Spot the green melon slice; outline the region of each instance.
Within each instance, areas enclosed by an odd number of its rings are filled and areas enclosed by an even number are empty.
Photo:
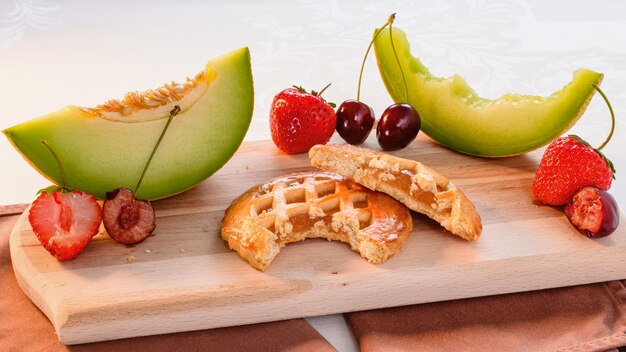
[[[389,29],[385,29],[379,34],[374,43],[377,62],[384,83],[390,95],[395,102],[408,102],[417,110],[421,118],[422,131],[437,142],[463,153],[480,156],[499,157],[521,154],[538,148],[548,143],[568,130],[578,119],[584,111],[595,91],[591,84],[600,84],[603,74],[582,68],[575,72],[573,80],[561,89],[546,97],[511,94],[507,94],[495,100],[481,98],[458,74],[448,78],[434,77],[418,58],[412,56],[406,34],[398,28],[394,28],[392,37],[406,80],[409,94],[407,99],[400,69],[391,46]]]
[[[181,110],[172,120],[136,194],[138,198],[152,200],[167,197],[193,187],[211,175],[225,164],[241,144],[249,126],[253,110],[253,82],[248,48],[243,48],[209,61],[204,71],[183,84],[171,83],[157,89],[139,93],[128,93],[124,100],[111,100],[95,108],[83,108],[71,105],[57,111],[6,129],[4,134],[29,163],[52,182],[61,185],[63,181],[62,173],[52,154],[40,141],[45,141],[57,155],[65,171],[68,186],[104,198],[107,192],[123,186],[134,190],[149,157],[173,109],[178,105]]]

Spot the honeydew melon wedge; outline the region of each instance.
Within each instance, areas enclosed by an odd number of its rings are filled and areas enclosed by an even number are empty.
[[[573,80],[561,89],[546,97],[511,94],[506,94],[495,100],[481,98],[458,74],[448,78],[435,77],[410,51],[410,46],[404,31],[393,27],[393,42],[398,55],[399,65],[391,45],[389,28],[385,28],[376,38],[374,44],[378,67],[385,85],[393,100],[398,103],[405,102],[413,106],[420,114],[422,131],[437,142],[463,153],[488,157],[500,157],[520,154],[539,148],[561,135],[573,125],[583,113],[595,91],[591,84],[600,84],[604,74],[585,69],[575,71]],[[405,75],[408,91],[407,100],[400,65]]]
[[[28,162],[49,180],[60,185],[64,184],[63,176],[54,155],[42,142],[46,143],[58,158],[65,172],[68,187],[90,193],[101,199],[109,192],[122,186],[134,190],[145,166],[171,114],[177,106],[180,110],[172,119],[137,191],[137,198],[152,200],[167,197],[192,188],[223,166],[239,147],[249,127],[253,110],[253,82],[248,48],[242,48],[209,61],[203,72],[181,84],[173,82],[155,90],[128,93],[123,100],[111,100],[94,108],[86,108],[70,105],[60,110],[5,129],[4,134]]]

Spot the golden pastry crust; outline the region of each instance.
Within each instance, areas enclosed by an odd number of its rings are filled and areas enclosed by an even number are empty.
[[[475,240],[480,236],[482,229],[481,219],[475,207],[463,193],[451,182],[447,178],[419,162],[364,148],[348,145],[316,145],[308,152],[312,165],[321,169],[337,173],[371,189],[389,194],[413,210],[422,213],[435,220],[452,233],[468,240]]]
[[[232,202],[222,220],[222,238],[257,270],[265,271],[279,252],[282,247],[291,242],[301,241],[307,238],[324,238],[348,243],[354,251],[358,252],[371,263],[381,263],[400,250],[412,228],[412,220],[409,209],[388,195],[370,190],[350,180],[346,180],[337,174],[325,172],[308,172],[279,177],[262,184],[252,187]]]

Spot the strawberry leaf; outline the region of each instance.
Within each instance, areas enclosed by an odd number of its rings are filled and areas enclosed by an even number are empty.
[[[327,86],[323,88],[319,93],[315,90],[311,90],[311,92],[310,93],[305,90],[302,86],[294,85],[291,86],[299,91],[299,92],[304,93],[310,94],[321,98],[321,94],[332,84],[328,84]],[[335,103],[326,101],[327,104],[333,108],[336,108],[337,105]]]
[[[612,172],[613,174],[613,179],[615,179],[616,169],[615,171],[614,165],[601,151],[597,149],[592,147],[590,144],[578,136],[576,135],[570,134],[568,136],[574,139],[576,144],[581,144],[586,146],[593,150],[600,155],[600,156],[606,163]]]
[[[613,174],[613,179],[617,179],[615,177],[616,171],[614,165],[600,150],[594,149],[603,159],[606,162]]]
[[[296,89],[302,93],[307,93],[307,92],[304,88],[300,86],[292,85],[292,87]]]
[[[572,134],[569,134],[568,137],[575,139],[575,143],[584,145],[593,149],[593,147],[587,142],[580,137],[576,135]]]
[[[44,193],[51,194],[55,192],[60,190],[66,193],[67,189],[61,186],[55,185],[50,185],[50,186],[43,188],[37,191],[37,195]]]

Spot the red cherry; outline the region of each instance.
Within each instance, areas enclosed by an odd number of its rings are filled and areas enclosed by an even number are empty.
[[[569,203],[565,208],[565,214],[573,226],[580,232],[591,238],[608,236],[615,231],[619,224],[619,212],[617,204],[614,198],[607,192],[594,187],[584,187],[577,191],[574,195]]]
[[[393,18],[390,17],[385,25],[378,29],[371,40],[363,58],[359,74],[356,100],[347,100],[342,103],[337,110],[336,114],[337,118],[336,125],[336,129],[340,136],[347,142],[354,145],[361,144],[367,139],[375,121],[374,113],[371,107],[360,101],[360,91],[364,68],[366,60],[375,40],[385,27],[389,26]]]
[[[368,105],[356,100],[345,100],[339,107],[336,114],[337,115],[336,130],[343,139],[350,144],[357,145],[363,143],[369,135],[373,126],[375,119],[373,110]]]
[[[102,219],[106,230],[110,237],[116,241],[125,244],[135,244],[140,242],[147,238],[154,230],[156,226],[155,221],[155,212],[154,208],[150,202],[145,200],[137,200],[131,190],[123,187],[107,193],[107,198],[103,205]]]
[[[421,127],[421,120],[418,113],[410,104],[394,104],[388,107],[383,113],[377,127],[377,138],[380,146],[385,150],[395,150],[404,148],[415,139]]]

